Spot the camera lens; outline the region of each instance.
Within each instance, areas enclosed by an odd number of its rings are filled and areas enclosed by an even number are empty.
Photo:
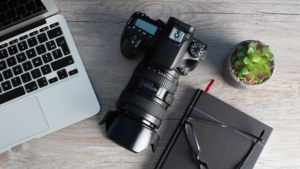
[[[168,70],[160,69],[156,67],[152,64],[144,61],[139,64],[136,68],[128,84],[121,94],[116,104],[116,107],[124,111],[124,113],[152,128],[158,128],[160,125],[164,116],[165,116],[167,109],[172,103],[174,95],[178,85],[179,73],[174,70]]]

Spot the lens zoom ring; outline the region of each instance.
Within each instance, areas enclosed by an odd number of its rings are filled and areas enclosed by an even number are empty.
[[[125,101],[130,104],[133,104],[140,107],[141,108],[145,110],[150,114],[157,118],[163,119],[164,116],[166,112],[166,110],[162,107],[152,100],[150,100],[133,92],[131,92],[127,90],[123,90],[119,99],[120,100]],[[117,104],[116,106],[118,107]]]
[[[148,69],[142,68],[137,68],[134,73],[134,75],[141,76],[144,78],[146,78],[162,85],[171,93],[174,94],[176,91],[178,85],[178,81],[174,79],[175,84],[167,78],[162,75],[161,75],[156,72],[152,71]]]

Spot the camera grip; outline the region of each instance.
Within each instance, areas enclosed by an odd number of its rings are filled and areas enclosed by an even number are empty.
[[[128,39],[123,36],[125,36],[123,33],[121,40],[121,52],[123,56],[129,59],[132,59],[133,58],[135,53],[137,52],[138,48],[135,47],[135,45],[128,41]]]

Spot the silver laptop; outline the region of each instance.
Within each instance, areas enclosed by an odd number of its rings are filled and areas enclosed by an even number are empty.
[[[34,138],[38,138],[97,114],[100,110],[100,106],[92,87],[81,59],[71,35],[69,28],[64,17],[58,14],[60,10],[54,0],[1,0],[0,3],[0,108],[0,153],[6,151],[19,144]]]

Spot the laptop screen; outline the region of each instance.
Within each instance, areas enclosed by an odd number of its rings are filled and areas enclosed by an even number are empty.
[[[44,13],[47,13],[48,11],[44,5],[41,0],[0,0],[0,31],[15,25],[19,23]]]

